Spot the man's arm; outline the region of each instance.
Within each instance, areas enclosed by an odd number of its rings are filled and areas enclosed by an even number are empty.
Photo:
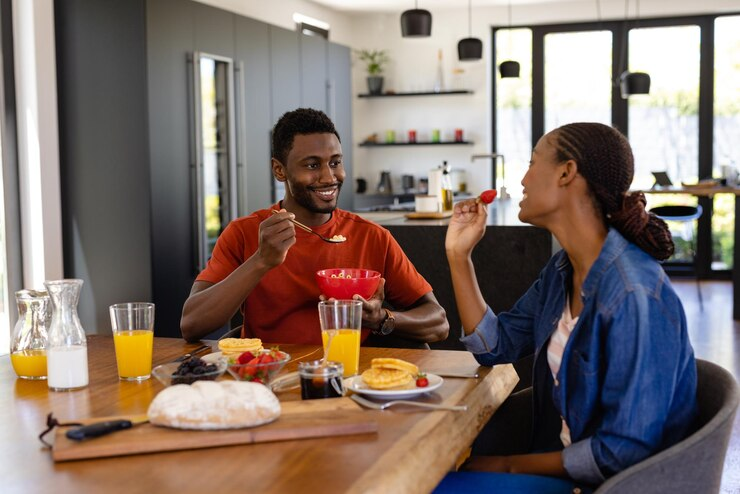
[[[438,302],[433,293],[429,292],[421,297],[409,307],[391,311],[395,320],[395,326],[392,335],[412,340],[429,343],[446,340],[449,332],[449,324],[447,320],[445,311]],[[358,295],[354,297],[363,301],[363,327],[379,330],[388,315],[382,307],[384,296],[385,279],[381,279],[380,285],[371,299],[365,300]]]
[[[227,323],[266,273],[274,267],[282,264],[290,247],[295,243],[295,228],[290,221],[295,215],[283,210],[260,223],[259,234],[259,246],[256,252],[220,282],[214,284],[206,281],[196,281],[193,285],[191,292],[183,307],[181,322],[181,331],[184,339],[191,342],[199,339]]]

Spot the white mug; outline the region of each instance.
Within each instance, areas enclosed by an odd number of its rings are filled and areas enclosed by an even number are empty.
[[[437,195],[415,195],[415,212],[438,212],[439,203]]]

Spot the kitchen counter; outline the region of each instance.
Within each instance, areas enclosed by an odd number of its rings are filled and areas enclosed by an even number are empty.
[[[489,208],[488,225],[483,238],[473,252],[473,260],[483,297],[495,312],[505,311],[511,308],[537,278],[541,270],[550,258],[553,250],[553,238],[549,231],[520,222],[517,216],[519,211],[518,200],[509,199],[504,201],[496,200]],[[450,334],[446,341],[432,344],[432,348],[443,349],[463,349],[459,340],[461,328],[444,247],[445,236],[449,219],[417,220],[406,219],[404,212],[357,212],[362,217],[375,222],[389,230],[417,269],[433,287],[435,296],[446,311],[450,327]]]

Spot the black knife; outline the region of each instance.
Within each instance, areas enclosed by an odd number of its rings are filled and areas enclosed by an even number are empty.
[[[105,435],[117,431],[129,429],[136,425],[147,422],[146,420],[136,422],[121,419],[123,420],[114,420],[95,423],[68,430],[65,434],[67,438],[77,441],[80,441]]]

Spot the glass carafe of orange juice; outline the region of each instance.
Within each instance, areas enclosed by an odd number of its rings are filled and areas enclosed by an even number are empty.
[[[46,291],[26,290],[16,291],[16,300],[18,308],[19,317],[11,336],[11,362],[16,373],[21,378],[34,380],[47,379],[47,359],[48,331],[51,321],[52,314],[50,297]]]

